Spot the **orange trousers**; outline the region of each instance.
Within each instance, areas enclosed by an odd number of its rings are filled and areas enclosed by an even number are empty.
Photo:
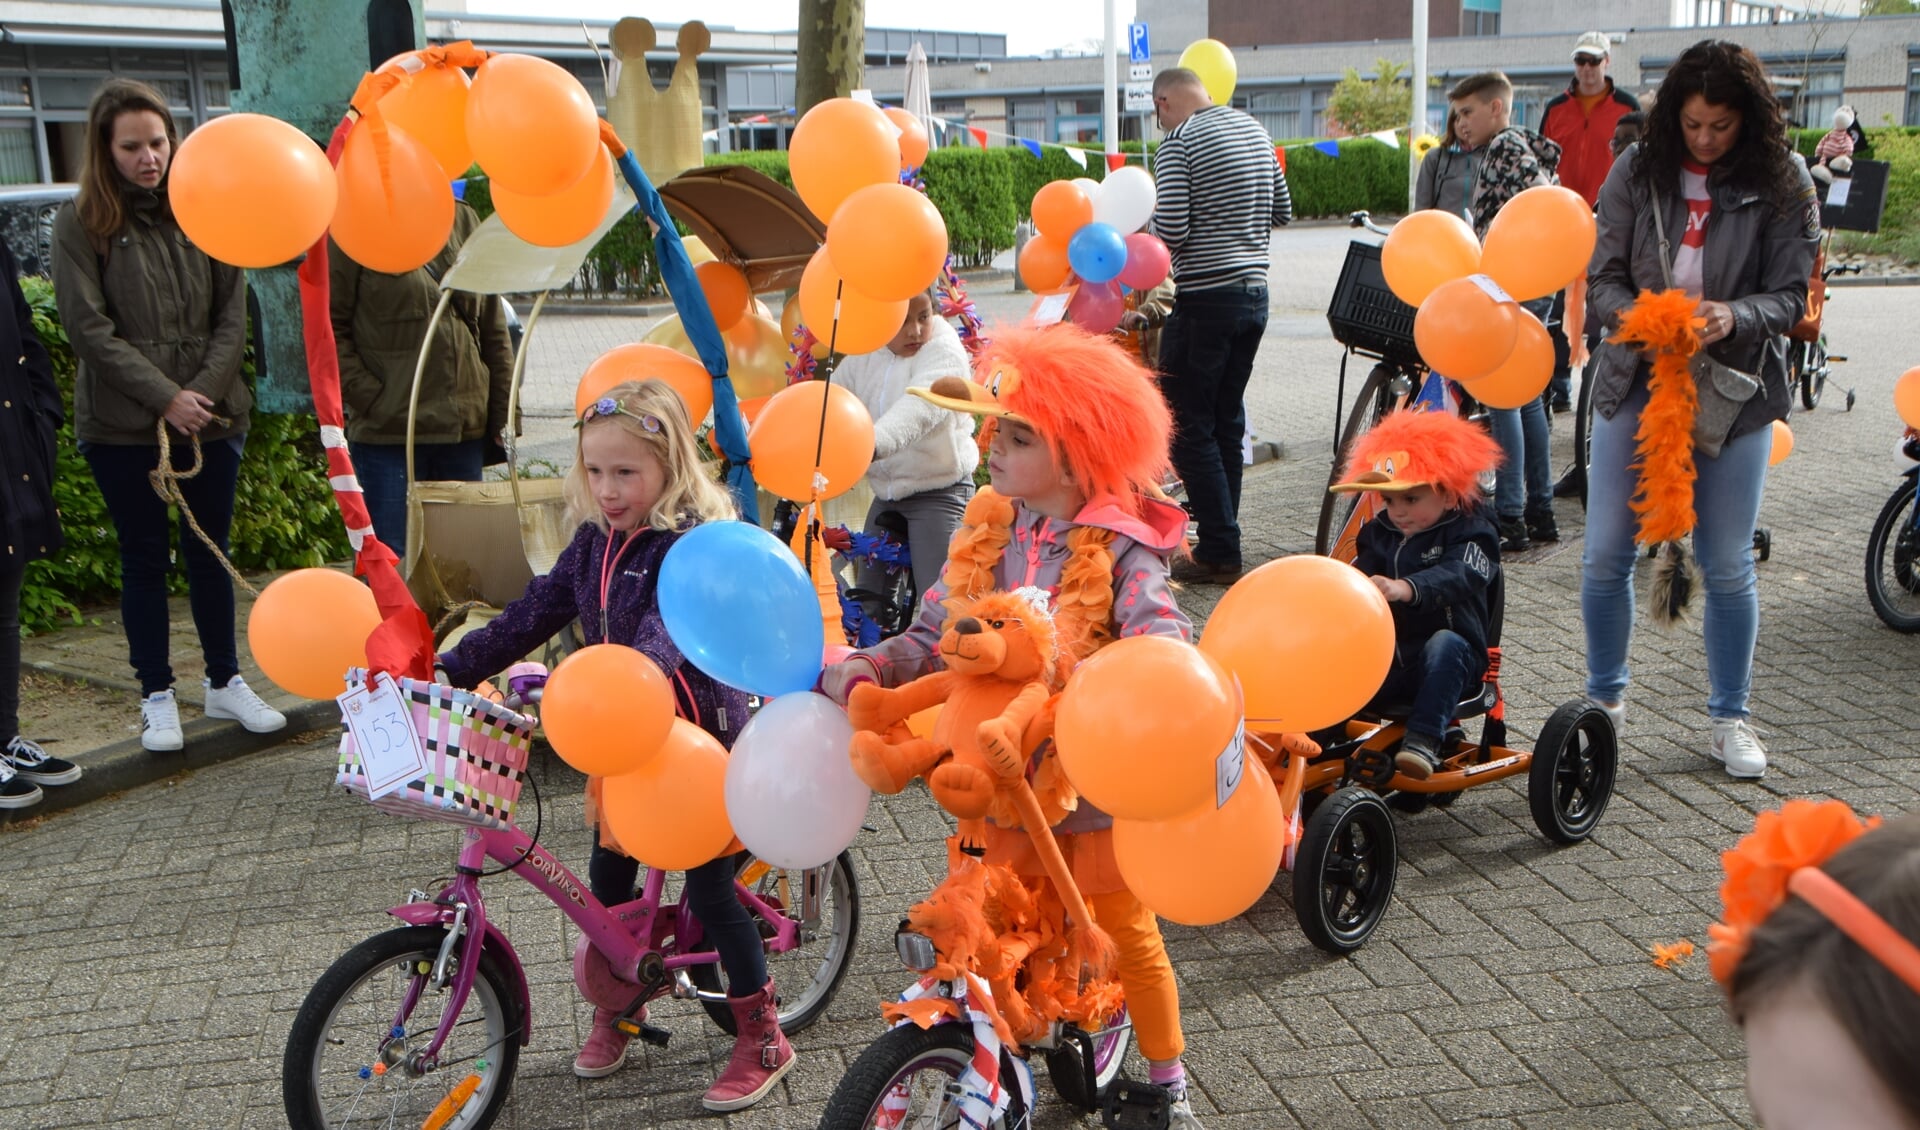
[[[1141,1055],[1154,1062],[1178,1059],[1184,1052],[1177,984],[1155,917],[1131,892],[1124,889],[1086,896],[1097,922],[1112,938],[1118,949],[1117,971]]]

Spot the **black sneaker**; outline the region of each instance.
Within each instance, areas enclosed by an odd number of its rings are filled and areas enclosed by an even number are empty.
[[[0,759],[0,809],[21,809],[37,804],[45,797],[42,790],[35,784],[16,775],[11,766]]]
[[[1559,539],[1556,522],[1550,508],[1529,513],[1525,519],[1525,528],[1530,541],[1538,543],[1556,543]]]
[[[1174,561],[1170,570],[1171,580],[1185,584],[1231,585],[1239,580],[1243,571],[1240,563],[1218,564],[1194,557],[1187,557]]]
[[[1579,497],[1585,489],[1585,471],[1576,465],[1568,470],[1556,483],[1552,491],[1553,497],[1560,499]]]
[[[1571,399],[1562,393],[1553,397],[1551,401],[1551,411],[1556,414],[1567,414],[1573,412],[1573,405]]]
[[[38,785],[66,785],[78,780],[83,774],[81,767],[69,761],[51,756],[35,742],[16,735],[0,753],[0,757],[20,778]]]
[[[1498,519],[1498,529],[1500,540],[1500,547],[1503,552],[1519,552],[1531,548],[1527,525],[1522,518],[1503,518]]]

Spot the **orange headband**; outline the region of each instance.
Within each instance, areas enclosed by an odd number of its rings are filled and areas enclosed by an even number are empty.
[[[1902,936],[1881,917],[1824,872],[1815,867],[1803,867],[1793,873],[1787,888],[1818,910],[1842,932],[1880,962],[1916,992],[1920,994],[1920,947]]]

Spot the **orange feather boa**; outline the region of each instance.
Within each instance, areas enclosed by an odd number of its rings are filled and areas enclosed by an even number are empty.
[[[1610,341],[1637,346],[1652,359],[1649,403],[1642,413],[1635,439],[1639,485],[1630,505],[1640,521],[1636,541],[1644,546],[1677,540],[1691,532],[1695,524],[1694,488],[1695,476],[1693,429],[1698,399],[1690,363],[1701,347],[1699,332],[1705,320],[1697,315],[1698,300],[1681,290],[1643,291],[1619,319],[1619,329]]]

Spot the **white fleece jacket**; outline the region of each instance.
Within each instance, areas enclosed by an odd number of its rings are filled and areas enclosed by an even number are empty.
[[[832,379],[857,394],[875,421],[875,456],[866,476],[876,498],[894,501],[970,479],[980,459],[973,435],[975,420],[971,415],[950,411],[905,393],[910,387],[928,388],[940,376],[968,377],[972,362],[952,325],[943,318],[933,318],[929,338],[913,358],[898,357],[885,347],[868,354],[845,357]]]

